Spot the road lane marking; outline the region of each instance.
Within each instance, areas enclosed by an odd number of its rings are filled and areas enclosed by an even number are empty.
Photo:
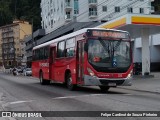
[[[51,98],[55,100],[62,99],[74,98],[83,97],[96,96],[107,95],[105,94],[92,94],[88,95],[84,95],[74,96],[69,96],[59,97]]]
[[[130,96],[134,94],[131,94],[127,93],[129,94],[123,94],[126,96]]]
[[[3,107],[4,108],[10,105],[19,104],[23,103],[27,103],[35,101],[36,100],[31,100],[27,101],[19,101],[9,102],[2,105]]]
[[[17,101],[11,102],[8,104],[17,104],[30,102],[34,101],[35,100],[31,100],[27,101]]]

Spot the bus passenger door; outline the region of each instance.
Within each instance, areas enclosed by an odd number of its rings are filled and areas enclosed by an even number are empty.
[[[84,80],[84,43],[85,45],[84,41],[78,41],[77,48],[77,62],[78,60],[77,67],[77,80],[78,84],[83,84]]]
[[[54,80],[54,79],[55,75],[54,77],[55,72],[54,74],[55,71],[54,70],[55,56],[56,51],[56,47],[51,47],[50,50],[50,55],[49,68],[49,76],[50,80]]]

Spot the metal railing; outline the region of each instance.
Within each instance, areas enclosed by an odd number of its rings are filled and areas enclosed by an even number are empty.
[[[89,3],[97,3],[97,0],[89,0]]]
[[[89,11],[89,16],[97,16],[97,11]]]

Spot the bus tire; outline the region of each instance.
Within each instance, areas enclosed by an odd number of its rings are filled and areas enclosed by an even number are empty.
[[[76,86],[77,85],[72,84],[72,81],[71,74],[70,72],[67,76],[66,80],[67,78],[66,83],[67,81],[67,88],[72,91],[75,90]]]
[[[108,92],[108,91],[110,87],[108,86],[99,86],[101,90],[101,92],[105,93]]]
[[[39,75],[40,83],[42,85],[46,85],[50,84],[50,80],[45,80],[43,77],[43,72],[41,71]]]

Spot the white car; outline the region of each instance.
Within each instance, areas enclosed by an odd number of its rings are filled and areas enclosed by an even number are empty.
[[[32,76],[32,69],[31,68],[27,68],[23,70],[24,77],[25,76]]]

